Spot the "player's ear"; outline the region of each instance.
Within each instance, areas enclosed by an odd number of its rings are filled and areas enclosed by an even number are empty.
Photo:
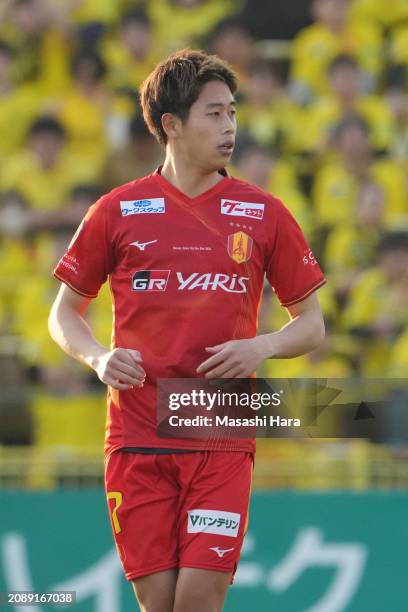
[[[174,115],[170,113],[166,113],[162,115],[161,120],[163,129],[166,134],[168,139],[174,139],[179,137],[180,133],[181,123],[181,119]]]

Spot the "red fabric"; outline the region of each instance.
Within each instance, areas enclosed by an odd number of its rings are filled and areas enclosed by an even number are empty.
[[[158,378],[196,378],[196,367],[210,355],[204,349],[233,339],[250,338],[256,336],[258,311],[263,289],[265,272],[282,304],[289,305],[301,300],[324,283],[324,278],[296,222],[280,201],[248,183],[226,176],[213,188],[196,198],[188,198],[157,172],[113,190],[91,207],[66,253],[56,267],[54,275],[79,293],[88,296],[96,296],[101,285],[109,277],[113,297],[114,313],[113,346],[140,350],[147,376],[144,388],[120,392],[108,388],[108,406],[105,453],[128,446],[205,449],[213,448],[211,440],[181,440],[159,438],[156,434],[156,382]],[[253,451],[255,447],[253,439],[226,440],[223,446],[218,438],[215,450],[232,450]]]
[[[204,451],[187,454],[165,455],[148,455],[116,451],[107,458],[105,466],[105,484],[112,529],[121,561],[128,580],[172,568],[190,567],[225,572],[235,572],[248,522],[248,512],[253,466],[253,455],[243,452],[216,452]],[[229,535],[213,533],[220,529]]]

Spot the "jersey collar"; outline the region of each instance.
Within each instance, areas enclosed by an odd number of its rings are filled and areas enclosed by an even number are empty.
[[[225,168],[220,169],[219,172],[224,178],[208,190],[200,194],[196,197],[192,198],[180,190],[161,175],[162,167],[162,164],[154,171],[153,176],[160,185],[163,191],[171,196],[176,197],[191,205],[199,204],[208,198],[212,197],[225,188],[226,184],[230,177]]]

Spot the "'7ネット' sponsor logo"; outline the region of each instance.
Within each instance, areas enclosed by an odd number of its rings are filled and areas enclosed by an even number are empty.
[[[265,205],[262,203],[253,203],[237,201],[226,199],[221,199],[221,214],[233,216],[247,217],[248,218],[262,220],[263,218]]]

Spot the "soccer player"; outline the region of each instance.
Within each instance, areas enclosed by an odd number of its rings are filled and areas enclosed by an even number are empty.
[[[116,545],[128,580],[132,582],[139,605],[144,612],[219,612],[236,569],[247,524],[250,489],[255,445],[252,439],[229,440],[165,439],[156,434],[156,381],[161,378],[238,378],[251,376],[265,358],[289,358],[313,350],[324,337],[324,325],[315,292],[325,280],[296,222],[280,201],[255,186],[232,178],[224,169],[233,151],[236,131],[235,104],[236,77],[229,67],[216,57],[185,49],[172,55],[156,67],[141,89],[143,114],[149,129],[166,149],[165,163],[151,174],[115,189],[92,205],[54,273],[63,282],[50,316],[50,334],[65,352],[94,369],[102,382],[108,385],[105,474],[106,491]],[[85,310],[108,277],[115,309],[112,350],[98,344],[84,319]],[[257,316],[265,275],[290,316],[290,322],[280,331],[257,336]]]

